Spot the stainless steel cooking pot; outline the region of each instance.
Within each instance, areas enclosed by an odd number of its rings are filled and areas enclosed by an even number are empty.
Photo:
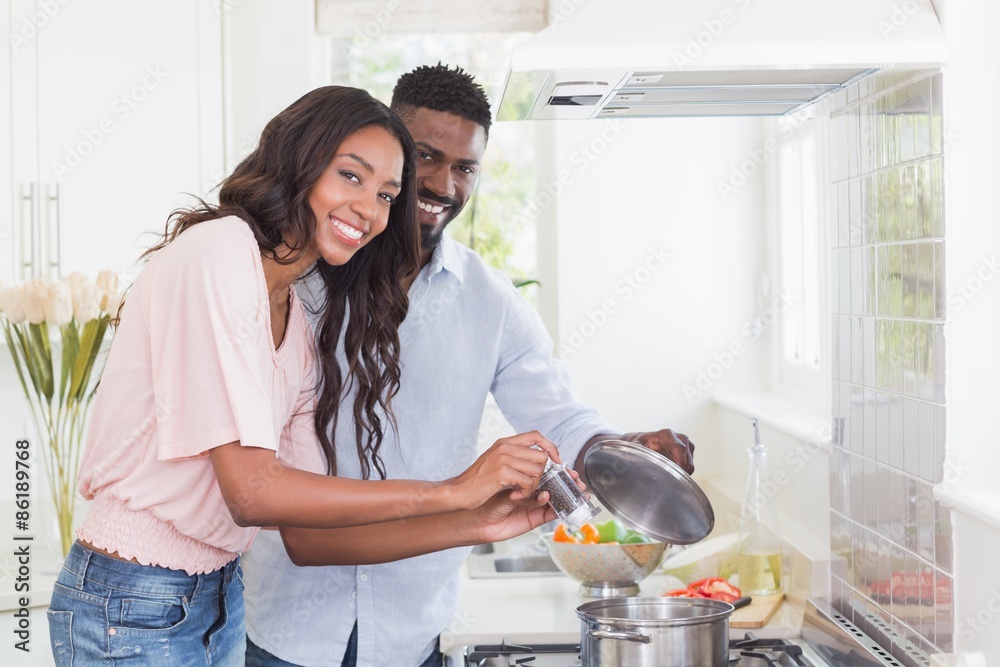
[[[709,599],[667,598],[658,597],[630,597],[592,601],[579,606],[576,613],[581,620],[581,660],[583,667],[726,667],[728,663],[729,618],[735,609],[731,604]]]

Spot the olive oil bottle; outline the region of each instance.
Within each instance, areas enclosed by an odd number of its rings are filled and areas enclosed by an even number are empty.
[[[758,419],[753,419],[755,445],[749,449],[750,465],[748,480],[740,517],[740,538],[738,550],[739,586],[744,595],[755,596],[773,595],[782,591],[782,551],[773,499],[776,486],[768,475],[767,456],[768,448],[760,443]]]

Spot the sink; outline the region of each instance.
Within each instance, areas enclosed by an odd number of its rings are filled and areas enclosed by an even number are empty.
[[[526,553],[503,554],[489,553],[471,554],[468,560],[469,576],[474,579],[487,578],[556,576],[563,574],[547,553],[538,553],[528,552]]]
[[[526,573],[530,572],[541,573],[556,573],[561,571],[549,556],[545,555],[514,555],[510,556],[504,556],[495,558],[492,562],[497,573]]]

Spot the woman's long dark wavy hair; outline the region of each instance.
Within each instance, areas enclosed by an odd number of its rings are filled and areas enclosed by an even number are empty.
[[[249,223],[262,254],[280,263],[291,264],[303,255],[318,226],[308,200],[309,193],[346,137],[370,125],[384,128],[400,142],[404,157],[402,188],[390,210],[386,229],[366,244],[343,266],[332,266],[320,259],[308,273],[318,272],[326,291],[315,311],[321,315],[316,334],[317,355],[321,368],[314,424],[332,475],[337,473],[334,435],[343,396],[352,386],[357,389],[353,407],[356,446],[364,478],[369,479],[372,464],[383,480],[387,474],[378,454],[386,427],[383,417],[395,428],[390,401],[399,388],[400,374],[398,328],[409,306],[403,279],[419,267],[415,153],[414,142],[400,118],[364,90],[330,85],[309,92],[272,119],[264,128],[257,148],[222,182],[218,207],[202,202],[195,208],[176,210],[170,217],[162,241],[144,253],[143,258],[163,247],[194,224],[234,214]],[[347,369],[342,369],[335,356],[342,332]],[[284,242],[293,252],[280,258],[275,251]]]

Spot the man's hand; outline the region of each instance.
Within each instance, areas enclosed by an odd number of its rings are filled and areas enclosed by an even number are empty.
[[[588,441],[580,452],[574,465],[576,470],[582,472],[584,468],[583,464],[586,453],[594,445],[602,440],[615,439],[636,442],[652,450],[662,454],[678,465],[689,474],[693,474],[694,468],[693,457],[695,446],[686,435],[674,432],[670,428],[651,432],[634,432],[621,435],[613,435],[607,434],[595,436]]]
[[[670,429],[663,429],[653,432],[637,432],[624,434],[621,439],[636,442],[652,450],[659,452],[677,464],[689,474],[693,474],[695,468],[693,458],[695,446],[686,435],[674,432]]]

